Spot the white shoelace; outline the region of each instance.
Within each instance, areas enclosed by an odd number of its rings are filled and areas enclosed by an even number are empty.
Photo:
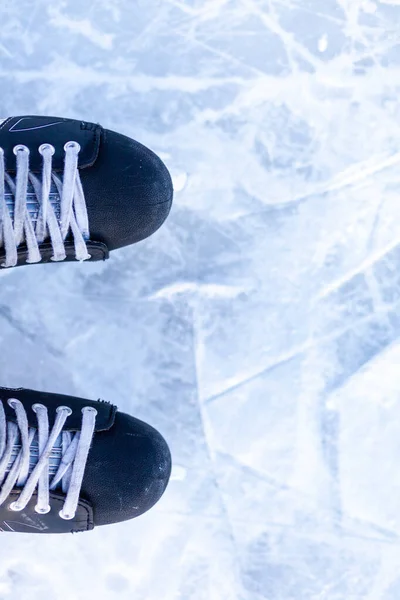
[[[15,267],[18,261],[17,249],[22,243],[26,244],[28,252],[27,263],[38,263],[42,260],[39,245],[49,240],[53,249],[52,261],[63,261],[66,257],[64,242],[71,231],[74,240],[76,260],[82,261],[90,259],[85,241],[89,239],[89,225],[85,199],[78,168],[78,156],[81,148],[77,142],[72,141],[64,144],[65,162],[62,180],[52,170],[52,160],[55,150],[51,144],[43,144],[38,149],[43,159],[41,179],[29,171],[29,149],[23,145],[19,145],[14,148],[16,159],[16,176],[15,181],[6,170],[4,151],[0,146],[0,248],[4,247],[6,259],[0,267]],[[35,223],[27,207],[28,187],[31,187],[39,208]],[[54,183],[60,198],[61,212],[59,221],[50,200],[51,190]],[[13,213],[9,208],[6,201],[6,194],[13,199]]]
[[[17,422],[7,421],[3,405],[0,400],[0,506],[4,503],[14,488],[20,488],[21,492],[17,501],[10,504],[11,510],[21,511],[26,507],[37,487],[38,494],[35,512],[45,514],[50,511],[49,498],[50,490],[56,490],[60,485],[66,496],[63,508],[59,513],[60,517],[68,520],[74,518],[77,509],[85,468],[94,432],[97,412],[93,407],[82,408],[82,430],[73,434],[62,431],[67,418],[72,412],[70,408],[63,406],[58,407],[55,422],[51,432],[49,428],[47,408],[41,404],[36,404],[32,407],[37,416],[38,428],[30,428],[23,404],[18,399],[9,399],[8,403],[15,410]],[[49,458],[58,452],[60,456],[55,474],[51,478],[49,466]],[[56,447],[61,433],[62,443],[61,451]],[[37,438],[37,444],[33,443]]]

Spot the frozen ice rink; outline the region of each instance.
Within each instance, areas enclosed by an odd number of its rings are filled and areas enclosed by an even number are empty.
[[[42,114],[87,119],[134,137],[161,155],[173,175],[176,191],[174,208],[166,225],[149,240],[113,254],[107,263],[34,266],[0,273],[0,325],[1,385],[104,398],[158,428],[170,443],[175,465],[170,487],[157,507],[137,520],[81,535],[55,537],[0,534],[0,600],[400,600],[400,0],[2,0],[0,4],[0,116]]]

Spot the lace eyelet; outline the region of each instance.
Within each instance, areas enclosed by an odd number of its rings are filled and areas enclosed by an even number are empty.
[[[76,150],[77,153],[79,153],[81,149],[81,147],[79,143],[74,141],[69,141],[64,145],[64,149],[65,153],[68,149],[72,149]]]
[[[23,510],[23,507],[19,507],[17,501],[10,503],[9,508],[10,510],[15,512],[19,512]]]
[[[73,412],[71,408],[66,406],[58,406],[56,410],[57,413],[63,412],[67,412],[67,413],[69,417],[72,413]]]
[[[17,399],[13,398],[9,398],[7,401],[8,405],[12,408],[15,409],[19,402]]]
[[[98,413],[98,412],[94,407],[90,407],[89,406],[82,408],[81,412],[83,413],[86,412],[91,412],[95,414],[96,416]]]
[[[39,403],[36,403],[32,405],[32,409],[36,414],[37,410],[43,410],[41,409],[47,410],[45,406],[44,405]]]
[[[42,155],[47,151],[49,151],[52,157],[55,153],[55,147],[48,143],[44,143],[46,144],[42,144],[38,149],[39,153]]]
[[[65,255],[55,256],[53,255],[50,260],[54,262],[61,262],[65,260],[66,259],[66,255],[64,254]]]
[[[70,515],[66,515],[63,511],[62,509],[60,512],[59,510],[59,516],[64,520],[70,520],[74,519],[75,515],[75,514]]]
[[[50,504],[46,506],[48,507],[40,508],[38,506],[37,504],[34,509],[36,513],[44,515],[44,514],[48,514],[51,510]]]
[[[23,153],[27,153],[29,156],[30,151],[28,147],[24,145],[20,144],[18,145],[16,145],[13,149],[13,153],[16,155],[21,152]]]

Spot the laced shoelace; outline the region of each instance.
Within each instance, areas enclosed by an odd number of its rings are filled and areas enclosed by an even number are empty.
[[[4,151],[0,146],[0,247],[5,249],[5,261],[0,267],[15,267],[18,262],[18,248],[22,243],[26,244],[28,254],[27,263],[39,263],[42,258],[39,245],[50,240],[53,250],[52,260],[57,262],[65,260],[66,256],[64,243],[71,232],[74,242],[76,259],[82,261],[90,259],[85,241],[89,239],[89,225],[85,199],[78,168],[78,158],[81,146],[72,140],[64,145],[65,157],[64,171],[62,179],[52,171],[52,160],[55,150],[51,144],[42,144],[38,149],[43,158],[41,178],[29,171],[29,149],[23,145],[13,147],[16,158],[16,176],[14,180],[6,170]],[[39,207],[37,219],[35,223],[27,207],[28,187],[32,189]],[[58,219],[50,199],[51,190],[54,185],[60,198],[60,219]],[[13,215],[6,201],[6,194],[11,197],[13,206]]]
[[[53,428],[49,432],[49,425],[47,409],[43,404],[36,404],[32,407],[36,414],[38,424],[38,428],[30,428],[23,404],[18,399],[9,399],[8,404],[15,410],[17,423],[6,420],[3,404],[0,400],[0,506],[4,503],[13,489],[20,488],[21,492],[17,500],[9,505],[12,511],[23,511],[37,488],[38,492],[35,511],[41,515],[50,512],[49,492],[61,487],[66,496],[64,504],[59,516],[65,520],[73,519],[77,509],[85,468],[94,432],[97,412],[93,407],[82,408],[82,423],[81,430],[73,434],[63,430],[67,418],[72,412],[70,408],[65,406],[58,407]],[[58,451],[60,457],[54,475],[50,474],[49,461],[61,436],[62,444]]]

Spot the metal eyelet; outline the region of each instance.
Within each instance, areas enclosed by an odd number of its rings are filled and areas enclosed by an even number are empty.
[[[7,401],[8,405],[12,408],[15,409],[15,407],[18,403],[19,401],[17,399],[13,398],[9,398]]]
[[[21,509],[18,505],[17,501],[14,501],[16,502],[12,502],[9,506],[9,509],[15,512],[19,512],[23,510],[22,506]]]
[[[28,147],[24,145],[20,144],[18,145],[17,145],[13,148],[13,152],[16,156],[19,153],[27,153],[29,156],[30,151]]]
[[[35,413],[39,410],[43,409],[46,410],[46,408],[43,404],[39,403],[36,403],[32,405],[32,409]]]
[[[87,406],[87,407],[82,408],[81,412],[83,413],[86,412],[91,412],[95,414],[96,415],[98,414],[98,410],[93,407],[91,407]]]
[[[50,504],[46,506],[48,507],[40,508],[38,506],[37,504],[34,509],[36,513],[44,515],[44,514],[48,514],[51,510]]]
[[[67,413],[69,417],[72,413],[73,412],[71,408],[66,406],[58,406],[56,410],[57,413],[63,412],[67,412]]]
[[[64,149],[65,153],[68,149],[75,149],[78,154],[81,149],[81,147],[79,143],[74,141],[69,141],[64,145]]]
[[[42,156],[45,152],[49,152],[51,155],[52,157],[55,153],[55,149],[54,146],[48,143],[43,143],[38,149],[39,152]]]
[[[61,519],[62,518],[64,520],[70,520],[74,519],[75,515],[76,514],[70,515],[66,515],[62,510],[58,513]]]

